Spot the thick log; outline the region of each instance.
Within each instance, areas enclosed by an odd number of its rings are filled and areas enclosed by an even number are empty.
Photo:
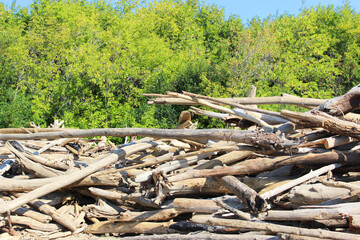
[[[293,112],[286,110],[281,110],[281,114],[289,118],[295,119],[312,125],[316,127],[321,127],[331,132],[338,134],[356,138],[360,139],[360,126],[359,124],[339,119],[328,114],[323,112],[317,111],[313,111],[310,113],[305,113]]]
[[[123,240],[280,240],[283,238],[279,236],[265,235],[260,235],[232,234],[222,234],[208,233],[204,232],[206,233],[198,233],[193,235],[175,234],[151,235],[153,236],[142,236],[126,237],[120,238]],[[309,240],[311,239],[307,239],[305,240]]]
[[[194,169],[209,169],[214,167],[215,166],[223,165],[225,164],[227,165],[243,159],[245,159],[250,156],[254,153],[249,147],[245,147],[244,145],[243,150],[237,151],[232,151],[230,152],[213,159],[205,163],[199,165]]]
[[[176,210],[173,208],[168,208],[170,209],[165,209],[149,211],[135,212],[131,212],[129,211],[121,213],[119,215],[115,221],[123,222],[136,221],[166,221],[172,219],[180,214],[181,214],[181,212]]]
[[[237,228],[244,230],[261,230],[268,231],[274,233],[283,233],[294,234],[302,236],[306,236],[322,238],[337,239],[347,240],[352,239],[360,239],[360,236],[355,234],[344,233],[325,230],[319,229],[309,229],[297,227],[285,226],[277,224],[262,222],[254,222],[242,220],[223,219],[219,218],[211,217],[204,215],[200,216],[196,214],[192,219],[193,222],[200,223],[222,226]]]
[[[28,217],[22,216],[11,216],[11,223],[13,224],[17,224],[24,225],[32,229],[47,232],[51,232],[56,231],[63,230],[62,227],[56,224],[50,223],[42,223],[38,221]]]
[[[24,192],[33,190],[42,186],[58,180],[59,176],[58,177],[46,178],[24,179],[20,179],[0,178],[0,191],[5,191]],[[73,187],[90,186],[118,186],[119,182],[122,177],[120,171],[114,172],[106,172],[106,170],[100,174],[95,173],[88,176],[68,186],[69,188]]]
[[[354,214],[352,212],[349,218],[349,224],[350,230],[354,231],[352,232],[360,233],[360,215],[358,214]]]
[[[338,167],[342,166],[342,164],[332,164],[327,166],[326,166],[311,172],[301,177],[288,182],[280,186],[262,194],[261,193],[261,197],[265,199],[269,199],[277,195],[278,194],[283,192],[289,189],[306,181],[312,178],[328,172]]]
[[[30,205],[36,208],[43,213],[48,215],[56,222],[65,227],[73,232],[77,229],[76,228],[70,220],[65,218],[62,215],[57,212],[56,208],[53,207],[43,202],[42,200],[37,199],[29,202],[29,206]],[[23,196],[23,194],[13,194],[18,197]]]
[[[351,193],[349,189],[337,187],[338,188],[326,186],[320,183],[316,183],[314,184],[302,185],[292,188],[288,195],[288,200],[294,204],[303,205],[313,205],[318,204],[334,199],[344,197],[349,197]]]
[[[173,203],[174,205],[175,210],[181,212],[192,212],[209,213],[213,213],[221,209],[213,200],[202,199],[182,198],[176,198]]]
[[[353,203],[338,204],[336,205],[322,206],[322,208],[316,208],[316,205],[311,208],[307,209],[298,209],[289,211],[285,210],[271,210],[266,213],[259,214],[258,218],[263,220],[286,221],[309,221],[316,220],[337,219],[341,219],[345,218],[350,215],[355,215],[360,214],[360,205],[357,201]]]
[[[67,130],[71,130],[72,129],[62,128],[1,128],[0,130],[0,134],[18,134],[22,133],[26,134],[31,133],[50,132],[54,132]]]
[[[216,178],[218,182],[229,190],[234,194],[241,200],[243,204],[250,208],[251,211],[255,213],[266,210],[267,203],[265,199],[259,195],[251,188],[245,184],[241,182],[236,178],[233,176],[222,176],[224,177],[220,177]]]
[[[10,158],[11,159],[8,159],[4,161],[0,164],[0,176],[2,176],[8,171],[9,171],[15,162],[15,160]]]
[[[99,188],[90,187],[89,190],[93,195],[103,197],[107,199],[116,200],[123,200],[132,201],[137,203],[140,205],[153,208],[159,208],[159,206],[148,199],[144,198],[140,193],[127,194],[117,191],[104,190]]]
[[[130,233],[153,234],[164,234],[174,233],[178,232],[168,227],[173,223],[169,222],[115,222],[112,220],[109,221],[104,221],[88,226],[85,230],[86,233],[98,234],[111,233]]]
[[[226,166],[220,167],[216,169],[212,169],[194,170],[172,176],[168,178],[168,181],[173,182],[180,181],[186,179],[202,177],[216,176],[233,175],[239,175],[257,173],[270,170],[284,166],[294,164],[320,164],[343,163],[358,163],[359,161],[360,152],[355,151],[341,152],[334,152],[316,153],[312,153],[298,156],[294,157],[285,156],[277,157],[273,159],[269,158],[260,158],[248,160],[241,163],[235,166],[230,167]]]
[[[356,110],[360,108],[360,85],[357,85],[345,94],[331,99],[322,104],[315,109],[316,110],[322,111],[334,116],[342,116],[347,113]]]
[[[220,200],[214,200],[218,205],[227,210],[233,213],[241,219],[248,220],[256,220],[258,219],[249,213],[245,212],[244,212],[236,208],[232,207]]]
[[[184,157],[184,159],[180,159],[171,161],[161,165],[155,169],[138,175],[135,179],[135,182],[144,182],[149,180],[154,173],[158,173],[162,172],[162,173],[166,174],[171,171],[181,168],[187,167],[194,164],[198,161],[202,159],[204,159],[213,155],[213,152],[209,152],[197,155],[188,157]],[[181,155],[179,156],[183,158]]]
[[[202,140],[208,140],[210,139],[215,140],[232,141],[260,146],[261,147],[277,147],[283,145],[283,141],[276,134],[263,132],[249,131],[242,131],[227,129],[203,129],[199,130],[181,129],[159,129],[137,128],[107,128],[103,129],[76,130],[68,131],[46,133],[22,134],[0,134],[0,140],[14,140],[47,139],[70,138],[92,137],[99,136],[111,136],[115,137],[136,136],[152,137],[157,138],[179,139]]]
[[[32,161],[26,157],[25,157],[23,153],[14,148],[8,141],[5,145],[8,149],[18,157],[21,163],[27,171],[29,171],[40,177],[54,177],[63,174],[61,171],[47,167],[43,165]]]
[[[49,223],[52,219],[50,216],[40,213],[31,209],[27,207],[28,208],[22,207],[20,207],[12,211],[18,215],[28,217],[38,221],[42,223]],[[0,203],[1,202],[5,201],[2,199],[4,198],[0,199]],[[9,199],[11,199],[10,196]]]
[[[49,167],[57,169],[66,170],[69,168],[69,164],[63,161],[55,161],[47,159],[41,156],[34,155],[24,152],[23,155],[27,158],[33,161]]]
[[[190,108],[190,112],[200,115],[222,119],[229,116],[229,114],[214,112],[206,110],[201,109],[191,106]]]

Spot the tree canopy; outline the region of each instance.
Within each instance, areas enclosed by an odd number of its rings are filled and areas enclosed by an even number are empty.
[[[225,17],[223,9],[194,0],[162,0],[142,3],[138,1],[122,0],[114,4],[104,1],[52,0],[36,0],[27,8],[7,7],[0,3],[0,127],[15,127],[26,126],[30,120],[45,126],[56,118],[64,119],[67,126],[82,128],[115,127],[157,127],[168,128],[174,125],[181,107],[147,105],[142,93],[163,93],[183,90],[218,97],[245,97],[252,83],[258,88],[258,96],[274,96],[284,92],[305,97],[329,98],[343,93],[358,83],[360,76],[360,28],[360,15],[347,4],[335,9],[332,5],[305,9],[297,16],[287,14],[262,20],[256,18],[246,25],[236,16]],[[211,126],[218,123],[202,120]]]

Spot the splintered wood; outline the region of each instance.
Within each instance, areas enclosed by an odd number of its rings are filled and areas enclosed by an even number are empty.
[[[191,93],[145,94],[152,98],[148,104],[169,104],[190,105],[189,110],[181,113],[178,125],[171,129],[117,128],[83,130],[62,128],[63,122],[55,121],[50,128],[39,128],[32,122],[30,128],[0,129],[0,189],[1,237],[19,239],[30,236],[39,239],[55,239],[78,234],[117,236],[127,239],[354,239],[360,239],[360,186],[359,177],[360,152],[359,145],[360,134],[359,115],[353,112],[360,108],[360,84],[344,95],[329,100],[301,98],[285,94],[279,97],[257,98],[254,86],[247,98],[214,98]],[[193,122],[194,114],[222,119],[229,127],[225,129],[196,129],[198,124]],[[286,110],[275,112],[258,108],[259,104],[284,104],[306,107],[305,112],[293,112]],[[110,141],[109,137],[126,139],[124,144],[116,145]],[[206,109],[195,107],[203,105]]]

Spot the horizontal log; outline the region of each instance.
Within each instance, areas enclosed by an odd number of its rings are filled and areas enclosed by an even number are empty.
[[[160,138],[177,139],[204,140],[217,140],[232,141],[256,145],[263,147],[276,147],[280,146],[284,143],[276,134],[263,132],[249,131],[241,131],[229,129],[202,129],[198,130],[182,129],[161,129],[139,128],[105,128],[103,129],[75,130],[46,133],[22,134],[0,134],[0,140],[20,140],[43,139],[74,138],[104,136],[122,137],[129,136],[136,136]]]
[[[225,166],[214,169],[194,170],[168,177],[168,181],[173,182],[180,181],[185,179],[205,177],[215,176],[234,175],[238,175],[258,173],[278,168],[282,166],[290,165],[295,164],[320,164],[343,163],[349,163],[358,164],[360,160],[360,152],[356,151],[339,152],[331,151],[333,152],[317,153],[312,153],[298,156],[294,157],[284,156],[273,158],[260,158],[248,160],[241,163],[235,166]]]
[[[263,220],[286,221],[310,221],[317,220],[338,219],[342,219],[351,214],[355,215],[360,214],[360,203],[356,202],[352,203],[338,204],[336,205],[322,206],[322,208],[315,208],[316,206],[312,208],[307,209],[285,210],[271,210],[266,213],[261,213],[258,217]]]
[[[252,105],[279,104],[295,105],[304,106],[318,106],[326,101],[322,99],[302,98],[293,96],[280,97],[279,95],[274,97],[267,97],[245,98],[224,98],[220,99],[223,100],[235,103],[247,105]],[[157,97],[157,98],[149,100],[147,104],[162,104],[183,105],[198,105],[194,101],[187,100],[171,97]]]
[[[10,134],[31,133],[49,132],[54,132],[67,130],[71,130],[72,129],[62,128],[1,128],[0,130],[0,134]]]
[[[294,112],[286,110],[281,110],[281,114],[289,118],[298,120],[316,127],[321,127],[329,131],[337,134],[351,137],[355,138],[360,139],[360,125],[356,123],[344,120],[339,119],[328,114],[323,112],[317,111],[313,111],[310,113],[304,113]]]
[[[213,213],[221,209],[213,200],[203,199],[183,198],[178,198],[174,199],[174,207],[176,211],[183,212],[190,212],[195,213],[193,212],[209,213]]]
[[[28,217],[22,216],[11,216],[11,223],[13,224],[17,224],[24,225],[32,229],[47,232],[51,232],[56,231],[63,230],[63,229],[60,225],[51,223],[42,223],[38,221]]]
[[[159,235],[143,236],[123,237],[120,239],[125,240],[211,240],[256,240],[279,240],[284,239],[280,236],[266,235],[260,235],[262,234],[257,235],[253,234],[252,235],[246,234],[218,234],[212,233],[202,232],[195,234],[191,235],[177,234],[165,234]],[[306,239],[309,240],[311,239]]]
[[[199,216],[195,215],[192,219],[193,222],[199,223],[210,224],[216,226],[223,226],[237,228],[244,230],[262,230],[274,233],[283,233],[294,234],[302,236],[306,236],[322,238],[347,240],[352,239],[360,239],[360,235],[338,232],[331,231],[319,229],[310,229],[297,227],[287,226],[276,224],[264,222],[256,222],[241,220],[228,219],[224,219],[206,216]]]
[[[98,234],[111,233],[132,233],[153,234],[163,234],[174,233],[178,232],[169,228],[172,222],[116,222],[113,220],[108,221],[104,221],[96,223],[87,227],[85,230],[86,233]]]
[[[347,113],[356,110],[360,108],[360,85],[357,85],[350,90],[345,94],[341,96],[336,97],[329,100],[317,107],[317,111],[318,110],[329,113],[331,115],[338,116],[342,116]]]

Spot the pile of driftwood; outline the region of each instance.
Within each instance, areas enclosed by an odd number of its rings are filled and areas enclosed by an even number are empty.
[[[1,152],[0,211],[1,215],[0,226],[2,232],[19,239],[26,234],[46,239],[53,239],[80,233],[121,236],[126,239],[360,239],[360,203],[358,199],[360,191],[359,176],[360,151],[358,142],[360,135],[359,115],[352,112],[360,107],[360,85],[350,90],[347,94],[328,100],[300,98],[288,95],[264,98],[255,97],[256,88],[251,90],[248,98],[219,99],[185,92],[163,95],[147,94],[155,98],[149,101],[150,104],[169,104],[192,105],[189,110],[181,113],[178,126],[173,129],[120,128],[79,130],[60,128],[61,123],[57,122],[50,128],[39,128],[33,124],[31,128],[11,129],[0,129]],[[196,124],[191,121],[192,113],[223,119],[233,129],[196,129]],[[287,111],[274,112],[257,108],[261,104],[293,104],[312,109],[303,113]],[[107,136],[131,138],[131,142],[117,146],[108,140]],[[201,105],[217,111],[198,109],[194,105]],[[136,136],[143,137],[138,141]]]

